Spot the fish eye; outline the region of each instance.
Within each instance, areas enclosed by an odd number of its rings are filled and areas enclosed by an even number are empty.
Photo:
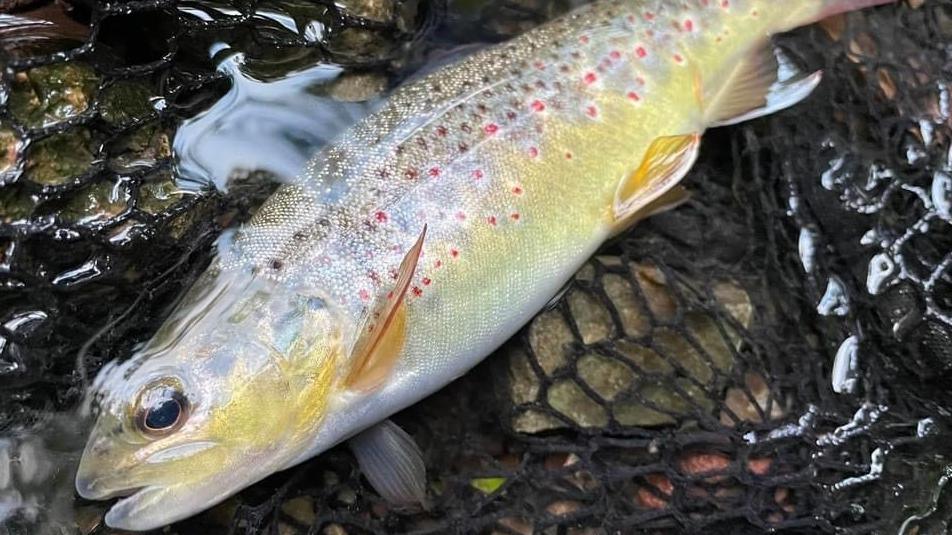
[[[175,431],[181,427],[187,419],[189,406],[186,398],[178,385],[165,382],[160,382],[146,387],[139,395],[135,420],[136,425],[141,432],[151,437],[163,436]]]

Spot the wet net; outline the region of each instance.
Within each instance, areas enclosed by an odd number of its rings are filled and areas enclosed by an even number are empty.
[[[952,370],[952,124],[950,120],[952,5],[914,2],[833,19],[776,39],[788,59],[808,70],[825,69],[825,81],[806,103],[770,118],[707,132],[699,163],[684,182],[694,195],[686,205],[648,220],[604,248],[575,278],[562,297],[475,371],[395,418],[421,445],[428,465],[430,509],[394,511],[369,488],[346,449],[339,448],[250,488],[216,508],[171,527],[172,533],[567,533],[882,533],[944,533],[951,513],[946,506],[949,398],[945,385]],[[0,34],[4,42],[0,216],[0,313],[0,426],[11,443],[0,454],[21,460],[0,484],[45,477],[26,470],[31,430],[51,425],[45,415],[73,407],[81,394],[84,376],[149,336],[176,295],[206,263],[216,231],[241,221],[268,190],[268,181],[249,168],[226,191],[183,183],[171,145],[179,124],[209,108],[230,85],[208,53],[220,39],[256,58],[280,58],[272,78],[319,60],[341,65],[359,81],[380,73],[392,86],[439,50],[510,37],[568,9],[568,3],[529,0],[431,3],[370,0],[329,3],[73,2],[58,6],[18,5],[58,22],[52,30]],[[103,505],[73,500],[66,491],[82,533],[110,533],[101,523]],[[14,532],[33,533],[49,522],[38,507],[22,507],[6,523]],[[372,98],[383,88],[369,90],[358,81],[346,101]]]

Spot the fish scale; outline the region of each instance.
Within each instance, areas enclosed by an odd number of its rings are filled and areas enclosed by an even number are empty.
[[[766,37],[834,13],[887,0],[695,0],[599,0],[515,39],[485,50],[396,89],[385,104],[312,158],[296,180],[278,189],[246,226],[220,240],[217,258],[152,339],[131,359],[103,370],[95,385],[106,393],[77,476],[77,488],[83,497],[98,498],[133,490],[106,514],[107,524],[134,530],[156,527],[204,508],[277,470],[290,467],[358,434],[459,377],[510,337],[547,302],[606,239],[643,217],[678,201],[676,185],[696,159],[700,136],[706,128],[773,112],[803,100],[820,80],[817,74],[777,81],[777,64]],[[427,491],[410,438],[388,423],[351,441],[362,467],[384,496],[397,502],[420,500]],[[141,416],[159,408],[140,405],[142,400],[163,400],[165,409],[187,399],[187,419],[158,418],[182,427],[143,430]]]
[[[502,47],[484,52],[395,92],[384,109],[362,122],[338,143],[313,159],[299,181],[264,206],[239,244],[243,254],[238,263],[248,263],[264,271],[279,259],[281,280],[296,279],[293,264],[302,265],[304,284],[324,288],[341,288],[336,282],[348,278],[351,287],[333,297],[358,315],[368,297],[387,281],[371,274],[386,273],[397,265],[425,222],[430,225],[423,256],[451,255],[468,247],[465,234],[472,225],[483,224],[496,228],[522,217],[517,206],[526,199],[511,194],[523,181],[510,170],[484,165],[495,146],[484,144],[496,138],[519,146],[528,165],[540,166],[532,160],[551,158],[567,159],[568,149],[557,154],[540,154],[539,147],[549,124],[558,119],[561,129],[583,121],[601,120],[596,96],[603,91],[619,91],[635,105],[651,102],[654,81],[664,78],[677,62],[660,60],[653,51],[675,40],[679,25],[703,14],[690,11],[688,5],[654,2],[635,11],[632,4],[620,1],[595,4],[558,23],[533,32]],[[299,225],[314,243],[309,253],[280,245],[288,242],[287,232]],[[335,258],[335,270],[347,273],[315,277],[305,272],[323,255]],[[425,266],[417,278],[417,289],[439,279],[435,266]],[[335,234],[352,245],[345,248],[319,240],[323,234]],[[349,207],[328,218],[326,199],[337,196],[335,205]],[[743,9],[743,3],[736,0],[734,9]]]

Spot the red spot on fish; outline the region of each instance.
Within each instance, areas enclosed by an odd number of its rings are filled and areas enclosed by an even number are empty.
[[[512,188],[512,193],[516,195],[521,195],[523,192],[523,188],[517,185]]]
[[[674,61],[680,64],[684,62],[684,59],[682,55],[676,53],[673,56]]]
[[[614,60],[618,60],[621,59],[622,55],[620,51],[616,50],[612,50],[609,54],[609,57]]]
[[[443,264],[442,261],[443,260],[437,259],[434,264],[434,267],[438,269],[442,267]]]
[[[370,297],[369,293],[366,289],[361,289],[359,292],[359,298],[363,301],[368,301]]]
[[[644,19],[650,21],[654,19],[655,17],[655,15],[651,12],[645,12],[644,15]]]
[[[377,222],[382,223],[384,223],[388,221],[388,216],[385,212],[381,211],[377,211],[374,216]]]
[[[566,152],[565,155],[565,159],[570,160],[574,157],[573,156],[571,152]]]
[[[512,120],[513,120],[517,117],[517,113],[513,111],[508,111],[506,114],[507,119]]]
[[[462,221],[466,219],[466,216],[464,212],[460,211],[455,214],[455,218],[460,221]]]
[[[533,110],[537,112],[541,112],[545,110],[546,106],[545,103],[540,100],[536,100],[532,102],[531,106]]]
[[[459,250],[458,250],[454,248],[450,250],[450,255],[454,258],[458,258],[460,254]]]
[[[642,46],[638,46],[635,51],[637,56],[640,58],[645,58],[648,54],[646,49]]]
[[[634,102],[637,102],[641,100],[641,98],[638,93],[633,91],[629,91],[626,96],[630,100]]]
[[[438,167],[431,167],[428,172],[429,176],[433,177],[437,177],[441,175],[441,169]]]
[[[588,36],[584,35],[579,38],[580,43],[584,44],[588,44],[590,40]]]
[[[422,295],[424,293],[423,292],[419,287],[415,286],[413,288],[412,286],[412,291],[414,295],[414,296],[418,297]]]
[[[540,61],[536,61],[535,63],[534,61],[534,67],[539,70],[545,70],[546,66],[545,63],[544,63]]]
[[[515,212],[510,215],[510,216],[513,221],[519,221],[521,216],[520,215],[518,212]]]
[[[585,112],[587,116],[591,117],[589,118],[594,118],[598,116],[598,109],[597,107],[593,105],[588,105]]]
[[[497,224],[497,218],[494,216],[489,216],[487,219],[488,223],[493,226],[496,226]]]
[[[644,86],[645,84],[646,83],[644,78],[640,76],[638,76],[637,78],[636,76],[636,81],[639,85]]]
[[[596,82],[597,80],[597,75],[593,72],[589,72],[585,74],[583,79],[586,84],[592,84]]]
[[[538,148],[533,146],[528,149],[528,153],[531,158],[535,158],[539,156],[539,152]]]
[[[722,8],[729,8],[730,4],[729,0],[722,0],[721,5]]]
[[[693,31],[694,27],[694,22],[690,19],[688,19],[683,22],[685,30],[690,31],[688,32]]]
[[[475,180],[479,180],[483,178],[484,174],[482,170],[481,169],[477,169],[472,172],[472,175]]]
[[[448,133],[448,129],[444,126],[439,126],[436,128],[436,132],[439,137],[445,137]]]
[[[494,123],[490,123],[485,126],[484,129],[485,132],[490,135],[493,135],[498,131],[499,127]]]
[[[387,295],[387,299],[391,299],[395,296],[394,295],[393,291],[389,291]]]
[[[421,281],[425,287],[426,286],[431,285],[432,281],[431,279],[427,277],[423,277]]]
[[[415,169],[407,169],[404,174],[407,179],[414,180],[418,178],[419,176],[419,172]]]

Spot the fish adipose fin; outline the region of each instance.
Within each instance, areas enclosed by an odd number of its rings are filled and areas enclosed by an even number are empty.
[[[402,260],[393,289],[377,297],[358,332],[358,337],[351,351],[352,367],[345,381],[347,387],[354,390],[371,390],[384,381],[395,364],[405,341],[406,315],[405,295],[409,288],[421,253],[426,233],[425,225],[420,236]]]
[[[705,85],[699,92],[707,124],[712,127],[731,125],[764,116],[793,106],[810,95],[822,79],[822,70],[807,75],[798,71],[785,62],[782,67],[777,54],[768,42],[755,47],[716,83]]]
[[[421,451],[411,436],[390,420],[386,420],[352,437],[348,444],[356,458],[361,471],[376,491],[392,505],[409,505],[420,504],[426,507],[426,470]]]
[[[670,208],[673,204],[673,198],[664,197],[688,172],[696,160],[700,145],[700,132],[682,135],[660,137],[655,139],[648,148],[639,167],[622,181],[616,191],[613,210],[616,228],[626,226],[646,216],[640,215],[644,209],[654,214],[660,210],[651,208],[656,200],[663,199],[661,203]],[[678,196],[676,191],[673,196]]]

